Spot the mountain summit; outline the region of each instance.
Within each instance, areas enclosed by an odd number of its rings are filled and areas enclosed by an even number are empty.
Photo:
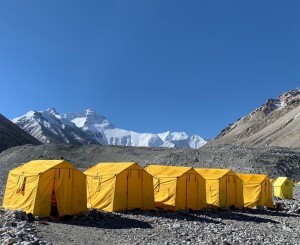
[[[197,135],[190,136],[183,132],[170,132],[170,131],[158,134],[148,133],[139,133],[118,128],[102,115],[91,109],[88,109],[81,112],[58,114],[54,108],[51,108],[44,111],[31,111],[22,116],[11,120],[17,125],[43,143],[65,143],[75,145],[97,144],[129,146],[154,147],[183,148],[199,148],[207,142],[204,139]]]
[[[286,92],[275,99],[270,99],[260,107],[253,111],[248,115],[236,121],[235,123],[231,124],[221,131],[221,132],[215,139],[210,142],[210,145],[217,144],[233,144],[258,147],[263,146],[291,147],[293,148],[300,147],[300,88]]]

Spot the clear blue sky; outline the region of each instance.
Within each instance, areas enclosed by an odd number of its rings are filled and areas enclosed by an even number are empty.
[[[157,0],[115,1],[111,0],[79,1],[39,1],[8,1],[0,1],[0,113],[11,119],[24,114],[31,109],[44,110],[50,107],[56,108],[58,112],[76,112],[90,107],[102,114],[119,127],[140,132],[184,131],[211,139],[230,123],[247,114],[264,103],[269,98],[276,97],[286,91],[300,86],[300,1],[239,1],[221,0],[171,1]]]

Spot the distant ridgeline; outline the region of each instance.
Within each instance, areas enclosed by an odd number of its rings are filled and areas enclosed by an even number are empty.
[[[12,121],[28,133],[43,143],[61,143],[75,145],[100,144],[107,145],[133,146],[148,147],[186,148],[191,148],[196,149],[204,145],[206,141],[198,135],[194,135],[190,136],[183,132],[166,132],[158,134],[148,133],[139,133],[123,129],[117,128],[103,116],[92,110],[88,109],[82,112],[74,113],[70,113],[58,114],[53,108],[41,112],[35,111],[31,111],[20,117],[13,119]]]
[[[270,99],[264,104],[247,115],[226,127],[216,138],[209,143],[210,145],[229,144],[235,144],[241,146],[266,147],[281,147],[296,148],[300,147],[300,89],[299,89],[289,91],[281,95],[275,99]]]

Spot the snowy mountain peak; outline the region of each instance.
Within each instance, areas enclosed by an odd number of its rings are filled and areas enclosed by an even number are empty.
[[[87,116],[89,114],[99,114],[92,109],[90,108],[87,109],[83,111],[86,111]]]
[[[40,113],[34,110],[32,110],[25,114],[26,117],[32,117]]]
[[[58,115],[58,114],[55,108],[49,108],[44,112],[48,112],[50,114],[54,115]]]
[[[114,128],[113,124],[110,123],[105,117],[91,109],[87,109],[83,111],[76,113],[67,113],[61,114],[61,117],[66,119],[74,123],[77,127],[82,128],[85,130],[85,127],[96,127]]]
[[[184,132],[172,132],[168,131],[160,134],[144,133],[139,133],[122,129],[116,127],[102,115],[91,109],[87,109],[80,112],[59,114],[53,107],[40,112],[31,111],[21,117],[13,119],[13,122],[32,135],[44,143],[57,143],[80,144],[104,144],[130,146],[157,147],[182,148],[199,148],[207,142],[198,135],[190,136]]]
[[[12,122],[15,123],[20,119],[26,119],[28,120],[35,117],[39,115],[40,113],[34,110],[32,110],[28,112],[24,115],[20,117],[13,119]]]

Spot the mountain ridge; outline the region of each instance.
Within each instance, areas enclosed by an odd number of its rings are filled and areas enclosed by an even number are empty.
[[[74,145],[100,144],[107,145],[133,146],[152,147],[183,148],[191,148],[195,149],[200,147],[206,143],[204,139],[197,135],[190,136],[184,132],[171,132],[169,131],[158,134],[150,133],[139,133],[115,127],[110,121],[100,114],[91,109],[88,109],[80,112],[59,114],[54,108],[50,108],[44,111],[30,111],[24,115],[11,120],[24,130],[39,140],[44,143],[62,143]]]
[[[225,128],[209,143],[210,145],[221,144],[233,144],[245,146],[259,147],[263,146],[288,147],[293,148],[300,147],[300,88],[286,92],[282,94],[275,99],[268,99],[264,104],[247,115],[230,124]]]
[[[12,147],[27,144],[32,144],[37,145],[42,143],[40,142],[29,134],[24,131],[1,114],[0,115],[0,152]]]

